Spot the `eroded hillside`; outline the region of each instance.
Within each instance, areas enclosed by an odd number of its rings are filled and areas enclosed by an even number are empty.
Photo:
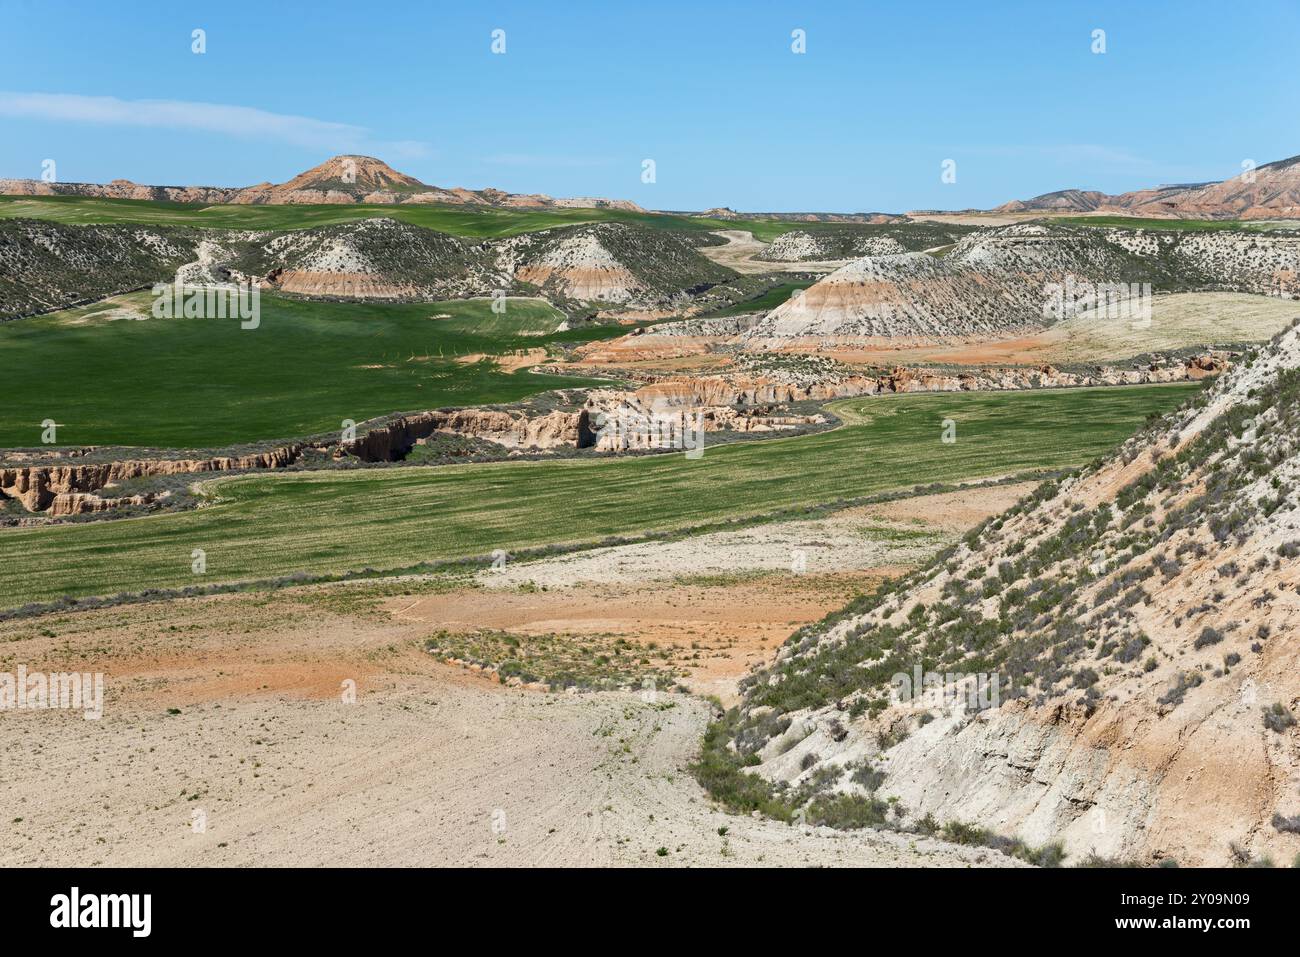
[[[601,223],[541,230],[509,239],[473,241],[387,218],[374,218],[352,223],[283,232],[123,226],[67,226],[29,220],[11,220],[0,225],[0,320],[48,311],[177,278],[192,285],[256,280],[267,288],[305,297],[372,300],[428,300],[538,293],[563,306],[588,303],[625,306],[652,306],[689,300],[692,295],[736,276],[732,271],[702,256],[695,245],[712,237],[687,236],[635,224]]]
[[[147,285],[173,274],[176,269],[194,258],[196,231],[129,226],[78,227],[32,220],[0,221],[0,320],[54,310]]]
[[[1051,323],[1050,302],[1052,287],[1149,286],[1152,294],[1205,288],[1300,297],[1300,234],[1186,233],[1068,227],[1029,223],[983,230],[967,236],[942,258],[919,253],[868,256],[845,265],[765,316],[744,335],[747,343],[779,345],[795,340],[824,339],[861,342],[1007,336],[1032,333]]]
[[[921,222],[914,222],[883,226],[842,227],[832,230],[791,230],[776,238],[754,258],[762,261],[785,262],[850,259],[866,256],[894,255],[947,246],[957,242],[975,227],[943,225]]]
[[[535,286],[550,299],[619,303],[660,304],[685,297],[692,290],[705,288],[734,277],[734,272],[703,257],[695,246],[700,237],[687,238],[668,231],[621,223],[597,223],[538,231],[500,241],[492,247],[499,266],[518,281]]]
[[[1208,864],[1270,860],[1287,864],[1300,852],[1300,645],[1293,622],[1300,607],[1300,330],[1294,327],[1180,411],[1154,422],[1112,455],[1071,478],[1045,486],[926,567],[790,638],[775,662],[747,679],[743,706],[715,729],[709,765],[716,788],[740,804],[833,819],[946,831],[1016,848],[1049,847],[1052,857]],[[908,693],[920,676],[926,695]]]

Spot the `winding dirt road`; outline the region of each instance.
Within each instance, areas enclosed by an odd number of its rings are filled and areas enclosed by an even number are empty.
[[[756,274],[778,272],[831,272],[853,260],[790,262],[769,262],[753,258],[767,248],[768,244],[756,239],[750,231],[738,230],[719,230],[712,233],[728,240],[727,245],[699,247],[699,251],[713,261],[743,274]]]

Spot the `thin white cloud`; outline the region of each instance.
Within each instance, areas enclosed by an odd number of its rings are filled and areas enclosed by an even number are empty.
[[[407,141],[387,144],[371,140],[367,129],[360,126],[234,105],[174,100],[125,100],[109,96],[89,96],[74,94],[0,92],[0,116],[66,122],[198,131],[238,137],[278,140],[303,147],[340,152],[355,152],[387,148],[406,157],[428,154],[428,145]]]

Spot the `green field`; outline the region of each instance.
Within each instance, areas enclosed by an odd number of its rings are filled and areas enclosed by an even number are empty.
[[[298,571],[322,573],[405,567],[420,562],[551,543],[596,541],[607,535],[674,528],[932,483],[1083,464],[1112,448],[1152,414],[1169,410],[1196,391],[1196,384],[1008,393],[963,393],[853,399],[835,404],[849,424],[830,432],[709,448],[695,461],[677,453],[633,458],[517,462],[459,466],[259,475],[214,481],[209,487],[219,501],[201,510],[125,520],[0,531],[0,608],[50,599],[271,577]],[[207,575],[191,574],[191,551],[206,550]],[[957,422],[957,442],[946,445],[939,440],[945,417]]]
[[[429,204],[209,205],[68,196],[0,196],[0,218],[33,218],[77,225],[127,223],[148,225],[271,230],[290,230],[346,223],[374,217],[387,217],[446,233],[469,238],[500,238],[548,228],[592,222],[626,222],[664,229],[696,231],[735,229],[751,231],[757,239],[768,242],[791,230],[813,231],[862,230],[864,224],[761,219],[714,219],[666,213],[639,212],[611,209],[520,209]],[[1048,222],[1068,225],[1138,229],[1231,231],[1263,231],[1300,227],[1300,222],[1153,219],[1119,216],[1050,216]],[[888,227],[874,226],[866,228],[888,232]]]
[[[151,299],[146,292],[40,317],[0,324],[0,382],[5,382],[6,398],[0,417],[0,448],[41,445],[41,422],[49,417],[60,424],[58,444],[208,448],[336,430],[344,418],[360,422],[382,414],[455,405],[509,402],[553,388],[599,384],[602,380],[500,371],[493,362],[458,363],[457,356],[507,353],[571,338],[570,334],[535,335],[556,328],[565,317],[547,303],[530,299],[509,299],[504,315],[493,314],[487,300],[410,304],[308,302],[261,295],[261,326],[243,330],[237,320],[109,318],[123,304],[148,317]],[[608,326],[600,334],[613,336],[627,330]]]
[[[446,233],[473,238],[505,237],[553,227],[603,221],[628,222],[662,229],[687,230],[748,229],[758,237],[767,241],[795,228],[807,228],[808,224],[759,220],[719,220],[685,216],[605,209],[513,209],[466,207],[434,204],[224,205],[206,205],[65,196],[38,197],[0,196],[0,218],[46,219],[75,225],[129,223],[152,225],[271,230],[289,230],[351,222],[371,217],[387,217]]]

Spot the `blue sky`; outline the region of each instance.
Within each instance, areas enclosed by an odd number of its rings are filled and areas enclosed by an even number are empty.
[[[0,176],[39,176],[43,159],[55,159],[59,180],[103,182],[118,176],[145,183],[235,185],[284,180],[338,152],[368,152],[433,185],[629,198],[651,208],[856,211],[983,207],[1068,186],[1117,191],[1164,183],[1228,178],[1249,158],[1261,163],[1300,153],[1300,73],[1293,68],[1300,35],[1300,3],[1265,0],[1247,6],[1193,2],[1038,2],[810,3],[718,2],[386,3],[122,3],[0,0]],[[491,53],[491,31],[506,30],[506,54]],[[194,28],[206,30],[207,53],[190,52]],[[790,51],[794,29],[806,30],[806,54]],[[941,182],[943,160],[956,161],[956,183]],[[656,162],[656,183],[640,181],[645,158]],[[1106,31],[1106,53],[1091,52],[1095,29]]]

